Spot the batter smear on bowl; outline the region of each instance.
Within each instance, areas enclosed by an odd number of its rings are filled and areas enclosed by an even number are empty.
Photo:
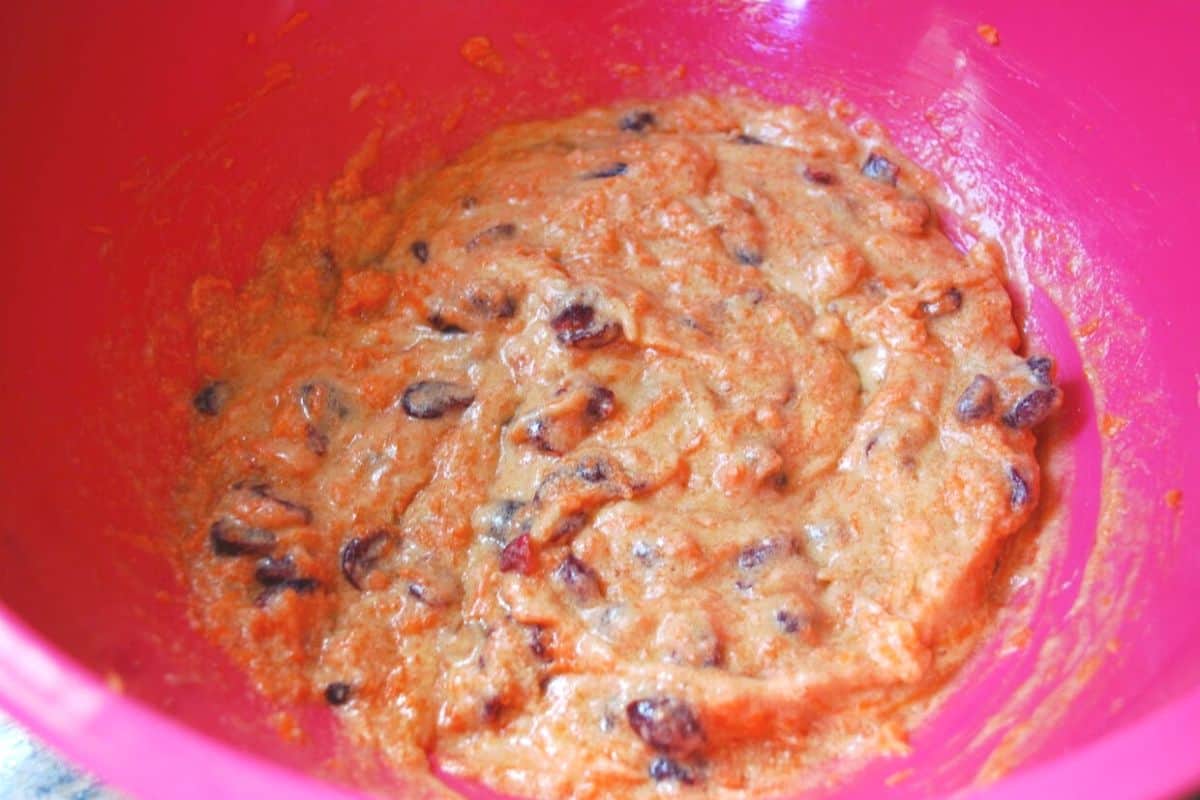
[[[407,180],[382,197],[363,192],[360,158],[264,251],[260,273],[238,292],[218,278],[199,279],[192,295],[203,384],[195,394],[195,465],[187,503],[193,522],[184,553],[198,619],[273,697],[328,702],[355,735],[399,765],[436,763],[512,793],[546,797],[637,797],[672,791],[730,797],[782,791],[839,756],[892,750],[985,630],[993,607],[985,600],[1001,545],[1029,519],[1039,499],[1034,428],[1061,403],[1050,357],[1022,357],[998,250],[981,242],[963,256],[942,233],[931,210],[932,181],[880,140],[855,133],[834,113],[692,97],[503,128],[442,170]]]

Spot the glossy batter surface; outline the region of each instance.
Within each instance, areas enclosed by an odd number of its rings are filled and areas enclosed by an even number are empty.
[[[361,190],[362,158],[265,249],[260,273],[241,291],[218,279],[200,279],[193,290],[200,371],[212,379],[196,394],[196,465],[186,504],[194,524],[184,552],[197,617],[273,696],[331,702],[355,734],[399,764],[437,762],[513,793],[550,797],[637,797],[669,792],[750,797],[811,781],[831,759],[899,749],[919,704],[944,683],[989,619],[986,594],[1001,544],[1031,516],[1039,489],[1032,428],[1060,402],[1049,358],[1021,358],[1000,256],[982,243],[964,257],[939,230],[927,197],[934,186],[864,125],[855,134],[835,114],[695,97],[501,129],[449,166],[374,197]]]

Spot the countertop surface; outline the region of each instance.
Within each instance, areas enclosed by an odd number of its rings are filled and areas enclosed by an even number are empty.
[[[0,800],[127,800],[124,796],[111,789],[106,788],[94,779],[71,766],[29,734],[9,717],[0,712]]]

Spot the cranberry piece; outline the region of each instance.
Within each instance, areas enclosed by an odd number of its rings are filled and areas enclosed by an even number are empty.
[[[500,571],[505,572],[517,572],[521,574],[528,575],[532,573],[534,567],[535,559],[532,540],[529,534],[522,534],[514,539],[505,546],[500,555]]]

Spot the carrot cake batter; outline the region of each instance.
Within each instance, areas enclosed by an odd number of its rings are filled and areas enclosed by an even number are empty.
[[[981,242],[963,256],[940,230],[929,199],[936,186],[883,141],[858,135],[831,113],[694,96],[502,128],[444,169],[407,180],[385,196],[363,191],[361,158],[264,251],[260,272],[240,291],[215,277],[198,280],[192,296],[203,385],[195,396],[195,466],[186,504],[194,522],[183,553],[198,619],[273,697],[331,703],[353,733],[399,765],[436,763],[512,793],[544,797],[759,796],[800,784],[834,758],[900,747],[914,707],[943,684],[987,625],[986,593],[1002,543],[1029,519],[1039,497],[1034,428],[1061,402],[1050,357],[1022,357],[998,250]]]

